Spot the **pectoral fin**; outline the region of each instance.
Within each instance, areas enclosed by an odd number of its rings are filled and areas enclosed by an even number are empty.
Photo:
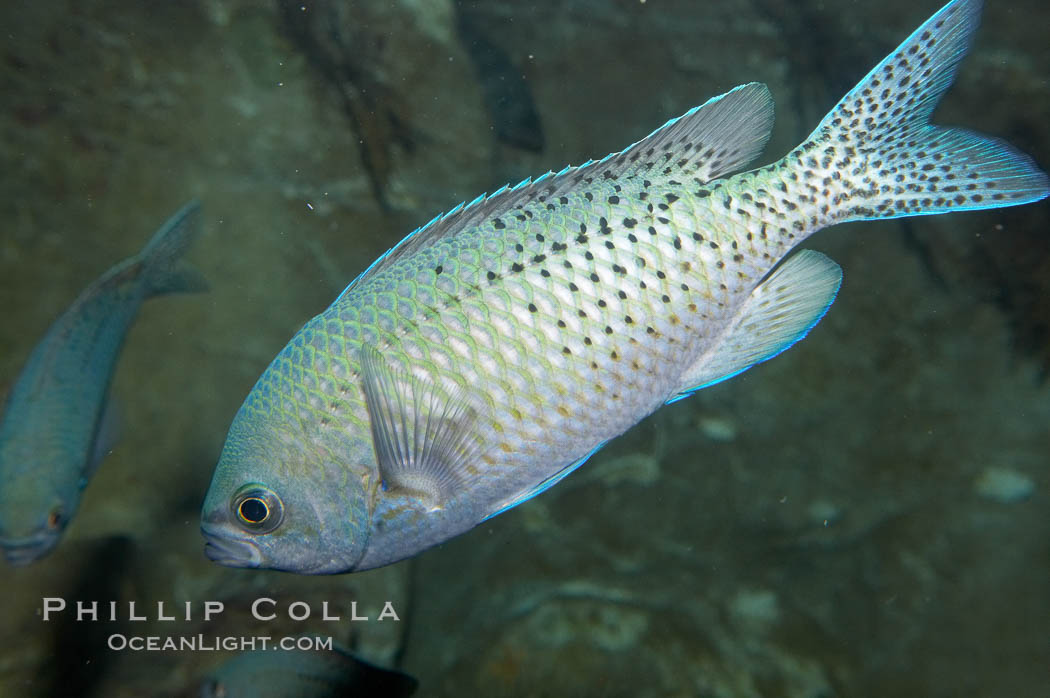
[[[668,402],[677,401],[700,389],[735,376],[756,364],[772,358],[803,338],[817,324],[834,300],[840,285],[842,276],[840,267],[827,256],[812,250],[803,250],[788,259],[771,275],[756,288],[724,332],[722,339],[700,357],[683,375],[680,389]]]
[[[476,413],[461,389],[446,391],[430,379],[395,368],[372,346],[364,346],[361,359],[363,387],[380,474],[384,488],[417,496],[429,509],[439,509],[450,499],[455,490],[472,472],[478,449],[475,432]]]
[[[121,413],[113,397],[108,397],[97,426],[93,442],[91,455],[85,463],[79,484],[82,490],[91,479],[101,463],[116,445],[119,439],[121,428]]]

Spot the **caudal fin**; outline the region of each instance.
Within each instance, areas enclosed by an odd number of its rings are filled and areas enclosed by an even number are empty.
[[[954,79],[959,62],[969,50],[979,19],[981,0],[953,0],[930,18],[847,94],[794,153],[808,180],[820,178],[831,201],[826,212],[834,221],[888,218],[1017,205],[1039,200],[1050,194],[1050,180],[1029,157],[998,139],[961,129],[932,126],[928,118]]]
[[[138,257],[144,281],[147,285],[149,296],[181,292],[193,292],[206,290],[208,286],[201,273],[181,260],[183,256],[201,232],[200,203],[195,200],[186,204],[166,221],[154,235]]]

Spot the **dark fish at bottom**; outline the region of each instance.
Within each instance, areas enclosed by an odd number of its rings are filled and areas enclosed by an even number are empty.
[[[407,698],[415,693],[418,683],[415,678],[396,671],[378,667],[355,657],[348,651],[336,647],[330,650],[283,650],[275,649],[250,651],[239,654],[212,672],[201,684],[200,698],[342,698],[376,696],[387,698]]]

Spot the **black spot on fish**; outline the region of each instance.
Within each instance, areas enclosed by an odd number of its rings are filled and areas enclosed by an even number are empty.
[[[497,229],[505,229],[505,225],[501,219],[497,218],[496,218],[492,220],[494,227]]]
[[[527,307],[530,312],[535,313],[539,310],[537,308],[534,303],[529,303]]]
[[[513,263],[511,266],[511,271],[514,272],[520,272],[524,270],[524,266],[522,264],[518,263]]]

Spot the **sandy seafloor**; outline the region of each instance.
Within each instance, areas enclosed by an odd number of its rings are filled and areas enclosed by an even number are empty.
[[[212,283],[210,293],[149,301],[131,332],[113,386],[123,436],[92,482],[60,548],[33,567],[0,570],[0,696],[189,696],[200,676],[228,656],[221,652],[131,652],[106,649],[110,635],[278,636],[306,632],[331,636],[370,659],[415,675],[425,696],[1050,696],[1050,524],[1048,518],[1050,423],[1050,203],[1016,209],[838,226],[806,241],[843,265],[845,279],[839,299],[806,340],[775,360],[656,413],[549,492],[411,561],[364,574],[321,578],[221,568],[203,558],[198,512],[230,420],[255,379],[288,338],[379,254],[431,216],[499,185],[620,149],[685,110],[744,81],[766,81],[777,102],[777,123],[763,164],[800,141],[837,99],[937,7],[935,2],[576,0],[454,4],[446,0],[343,3],[328,50],[348,63],[339,84],[289,31],[275,3],[252,0],[54,2],[4,3],[0,175],[0,385],[9,384],[50,321],[103,269],[138,250],[159,223],[190,197],[202,200],[206,233],[190,256]],[[1003,136],[1050,168],[1050,11],[1041,0],[989,0],[974,51],[935,120]],[[195,604],[193,620],[95,623],[40,619],[42,597]],[[311,621],[254,621],[247,608],[259,596],[313,604]],[[317,618],[322,600],[345,610],[354,599],[372,621],[324,622]],[[199,617],[204,600],[224,600],[228,611],[208,623]],[[401,610],[400,623],[373,620],[384,600]],[[304,3],[307,12],[331,11],[327,3]],[[504,94],[498,83],[524,79]]]

